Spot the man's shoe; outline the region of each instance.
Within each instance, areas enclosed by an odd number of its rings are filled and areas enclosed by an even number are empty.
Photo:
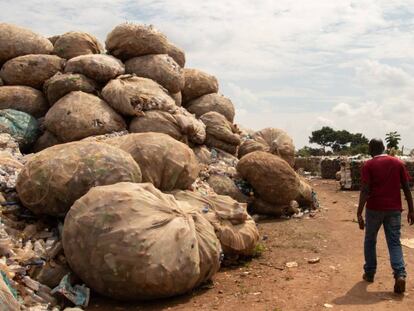
[[[373,283],[374,281],[374,277],[375,276],[364,273],[363,276],[363,280],[368,281],[366,282]]]
[[[405,277],[401,276],[395,278],[394,293],[401,294],[405,292],[406,282],[406,281]]]

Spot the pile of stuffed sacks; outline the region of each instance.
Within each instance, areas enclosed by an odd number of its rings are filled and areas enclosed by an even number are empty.
[[[169,297],[185,293],[211,279],[220,268],[224,259],[252,256],[259,240],[259,232],[251,214],[263,214],[289,217],[303,208],[314,208],[314,193],[308,183],[294,171],[294,147],[292,139],[281,129],[267,128],[257,132],[242,130],[234,124],[235,110],[232,101],[220,94],[217,78],[198,69],[185,68],[185,53],[154,27],[127,23],[116,26],[107,36],[105,47],[92,35],[81,32],[70,32],[47,39],[27,29],[13,25],[0,23],[0,218],[0,304],[3,310],[59,310],[68,305],[87,307],[91,291],[119,300],[145,300]]]

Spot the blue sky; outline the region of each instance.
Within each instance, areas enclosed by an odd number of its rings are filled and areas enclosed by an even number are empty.
[[[0,1],[0,20],[26,26],[45,35],[53,35],[72,30],[82,30],[94,34],[103,42],[107,33],[118,23],[126,21],[153,24],[162,31],[174,42],[186,50],[187,67],[199,68],[218,76],[221,92],[232,99],[237,109],[236,121],[245,127],[259,129],[268,126],[283,128],[292,135],[298,147],[305,145],[311,131],[325,125],[340,129],[362,132],[369,137],[384,137],[386,132],[396,130],[401,132],[405,148],[414,148],[414,18],[414,0],[312,0],[284,0],[272,1],[222,0],[162,1],[138,0],[134,1],[98,0],[46,1],[42,0],[20,1]]]

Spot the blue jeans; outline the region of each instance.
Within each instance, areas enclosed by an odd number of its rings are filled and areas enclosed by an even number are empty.
[[[366,222],[364,248],[365,262],[364,269],[366,274],[372,276],[375,274],[377,266],[376,245],[378,232],[382,224],[383,225],[388,248],[389,252],[391,265],[394,272],[394,277],[406,276],[405,266],[400,239],[401,221],[401,211],[378,211],[366,209]]]

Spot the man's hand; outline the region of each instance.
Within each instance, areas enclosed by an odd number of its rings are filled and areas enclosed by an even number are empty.
[[[365,223],[363,218],[362,215],[358,214],[357,216],[359,227],[362,230],[364,230],[365,226]]]
[[[414,224],[414,211],[409,211],[407,215],[407,219],[409,224],[412,225]]]

